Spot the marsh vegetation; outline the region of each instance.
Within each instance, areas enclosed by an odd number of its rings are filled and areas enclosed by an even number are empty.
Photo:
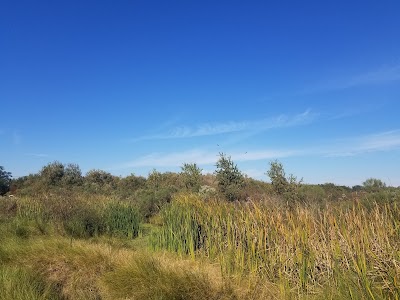
[[[44,167],[39,173],[12,180],[7,173],[2,186],[8,193],[0,198],[0,299],[327,299],[400,299],[400,190],[375,179],[366,180],[364,185],[351,188],[331,184],[319,185],[306,185],[292,175],[286,176],[280,162],[271,162],[268,172],[271,184],[246,177],[228,157],[221,154],[215,174],[203,175],[196,164],[184,164],[181,173],[161,173],[155,170],[146,178],[133,175],[121,178],[100,170],[93,170],[82,176],[78,165],[64,165],[56,161]]]

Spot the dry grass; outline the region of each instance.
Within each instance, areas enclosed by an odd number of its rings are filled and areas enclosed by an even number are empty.
[[[193,258],[204,256],[219,262],[223,274],[227,276],[252,277],[261,278],[273,285],[279,287],[281,297],[300,297],[304,294],[308,297],[318,297],[325,290],[329,290],[341,297],[356,297],[376,299],[398,298],[400,293],[400,209],[395,205],[375,205],[370,210],[355,202],[350,208],[341,208],[337,205],[330,205],[321,210],[302,206],[298,206],[291,210],[286,210],[263,203],[234,204],[223,202],[204,202],[192,195],[181,195],[163,211],[164,224],[154,235],[152,241],[155,248],[163,248],[189,255]]]
[[[23,199],[16,203],[6,203],[0,215],[0,278],[0,299],[215,299],[400,299],[400,210],[395,201],[391,204],[373,205],[366,207],[356,202],[349,205],[330,204],[322,209],[300,206],[288,210],[271,203],[230,203],[214,201],[205,202],[192,195],[180,195],[162,211],[161,218],[153,220],[154,225],[145,225],[139,235],[152,231],[150,242],[157,251],[150,254],[147,249],[148,237],[144,236],[131,240],[132,234],[99,235],[89,239],[73,239],[65,234],[59,221],[76,212],[70,207],[71,203],[88,205],[93,199],[70,199],[62,204],[62,198],[54,200],[54,207],[48,207],[51,199]],[[106,211],[108,206],[114,212],[130,213],[126,206],[113,207],[114,199],[104,199],[96,204],[95,209]],[[21,294],[11,294],[19,289]],[[118,214],[111,214],[114,221]],[[113,228],[127,228],[119,225]]]

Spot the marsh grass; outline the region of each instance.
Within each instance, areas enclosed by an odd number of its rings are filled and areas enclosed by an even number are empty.
[[[45,280],[33,272],[29,270],[20,267],[0,266],[0,300],[31,300],[60,299],[57,293],[56,286],[46,283]]]
[[[225,286],[217,286],[211,282],[206,273],[197,271],[178,264],[174,266],[166,265],[156,258],[145,254],[138,254],[130,263],[106,275],[103,280],[108,297],[107,299],[117,299],[170,300],[191,299],[195,300],[210,299],[237,299],[234,292],[233,288]]]
[[[374,205],[368,208],[356,202],[347,208],[332,204],[320,209],[299,205],[289,210],[274,206],[272,203],[230,203],[215,201],[204,202],[193,195],[180,195],[162,211],[163,224],[153,235],[151,240],[154,249],[165,248],[194,258],[203,256],[219,261],[223,275],[244,277],[255,275],[277,285],[283,294],[312,297],[322,294],[327,288],[342,298],[381,299],[398,299],[400,295],[400,244],[399,228],[400,224],[400,210],[396,204]]]
[[[242,299],[246,300],[277,299],[400,299],[400,210],[395,200],[364,205],[361,201],[328,203],[323,207],[299,205],[285,206],[273,201],[234,203],[213,200],[203,201],[196,195],[180,194],[161,211],[160,215],[151,219],[152,223],[141,226],[136,207],[112,198],[95,197],[91,198],[51,196],[12,199],[0,204],[0,299]],[[71,231],[66,227],[73,221],[76,228]],[[148,254],[149,243],[155,251]]]
[[[48,195],[44,194],[36,197],[24,197],[0,204],[0,220],[12,220],[18,235],[22,237],[27,237],[30,235],[27,224],[35,223],[35,230],[39,230],[43,234],[51,233],[47,231],[54,231],[71,236],[75,238],[86,238],[98,236],[105,234],[109,235],[133,238],[137,237],[140,231],[141,218],[136,207],[132,204],[119,201],[109,197],[95,196],[90,198],[72,194],[67,196],[59,195]]]
[[[133,250],[128,247],[121,247],[120,240],[116,238],[113,243],[104,243],[100,240],[76,240],[71,243],[67,237],[36,237],[32,236],[27,240],[9,236],[0,247],[1,262],[5,271],[0,270],[4,280],[0,284],[0,291],[5,297],[1,299],[131,299],[237,299],[235,290],[228,284],[223,281],[221,276],[215,275],[207,269],[200,267],[200,263],[193,262],[189,263],[173,255],[163,254],[149,254],[145,249]],[[11,282],[13,287],[20,287],[22,295],[12,294]]]

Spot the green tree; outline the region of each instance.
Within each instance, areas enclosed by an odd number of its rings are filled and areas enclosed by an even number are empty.
[[[52,186],[56,186],[60,184],[63,178],[65,172],[64,165],[57,161],[53,161],[55,162],[50,163],[42,168],[40,172],[40,176],[42,180],[47,187]]]
[[[85,186],[89,188],[90,191],[99,192],[99,191],[106,192],[110,192],[115,189],[117,185],[117,181],[118,177],[115,177],[111,174],[102,170],[98,170],[94,169],[89,171],[84,178]]]
[[[81,170],[79,166],[80,165],[70,163],[70,164],[67,165],[64,170],[64,174],[62,180],[64,184],[69,185],[80,185],[83,183],[83,179]]]
[[[133,174],[132,174],[120,179],[118,183],[118,192],[120,196],[127,198],[133,196],[134,193],[138,190],[145,187],[146,183],[146,179],[145,178],[141,176],[137,176]]]
[[[10,187],[11,180],[12,176],[10,172],[5,171],[3,166],[0,166],[0,195],[4,195],[5,194],[9,191]]]
[[[283,166],[279,161],[275,160],[270,162],[270,169],[266,172],[269,177],[271,181],[271,183],[276,194],[281,195],[283,195],[286,191],[289,183],[287,179],[286,178],[285,172]]]
[[[230,156],[228,157],[223,153],[219,153],[220,157],[216,164],[217,169],[215,172],[218,183],[218,190],[226,199],[230,201],[239,200],[243,194],[242,192],[245,185],[245,178],[241,171],[239,170],[237,166],[232,160]]]
[[[147,180],[147,185],[151,190],[156,191],[161,187],[162,183],[163,177],[161,173],[155,169],[153,169],[149,174]]]
[[[372,191],[376,191],[382,189],[386,187],[386,185],[382,180],[374,178],[368,178],[367,180],[363,182],[363,186],[368,190]]]
[[[267,172],[267,174],[270,178],[273,189],[276,194],[284,197],[285,200],[290,201],[295,201],[300,200],[299,191],[301,184],[302,180],[298,181],[296,177],[291,173],[287,178],[283,166],[279,161],[275,160],[270,162],[270,168]]]
[[[181,174],[182,175],[184,184],[186,189],[194,192],[198,192],[200,188],[201,184],[201,175],[202,169],[200,169],[195,163],[189,164],[191,163],[184,163],[182,167],[180,168],[182,169]]]

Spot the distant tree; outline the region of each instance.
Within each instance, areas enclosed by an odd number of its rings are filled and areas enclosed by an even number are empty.
[[[230,201],[239,200],[243,194],[242,191],[245,185],[245,178],[241,171],[239,170],[237,166],[232,160],[230,156],[228,157],[223,153],[219,153],[220,157],[216,164],[217,170],[215,171],[216,177],[218,184],[218,190],[226,199]]]
[[[12,176],[10,172],[5,171],[3,166],[0,166],[0,195],[4,195],[5,194],[9,191],[10,187],[11,180]]]
[[[131,194],[132,192],[145,187],[146,183],[146,179],[145,178],[141,176],[137,176],[133,174],[130,175],[125,177],[120,180],[118,184],[119,191],[124,194],[127,195]]]
[[[270,168],[267,172],[267,174],[270,178],[274,192],[278,195],[282,196],[288,201],[295,201],[300,200],[299,188],[300,188],[302,180],[298,181],[296,177],[291,173],[287,178],[283,166],[279,161],[275,160],[270,162]]]
[[[180,168],[182,169],[181,174],[182,175],[184,184],[186,189],[194,192],[198,192],[200,188],[201,184],[201,175],[202,169],[200,169],[195,163],[189,164],[191,163],[184,163],[182,167]]]
[[[367,180],[363,182],[363,186],[368,190],[374,190],[374,191],[382,189],[386,187],[386,185],[382,180],[374,178],[368,178]]]
[[[84,179],[85,185],[87,187],[92,191],[94,191],[99,192],[97,191],[109,192],[116,187],[116,178],[111,174],[102,170],[98,170],[94,169],[87,172],[87,173]]]
[[[80,185],[83,183],[83,179],[81,170],[79,166],[79,165],[69,163],[64,169],[64,175],[62,179],[63,183],[67,185]]]
[[[283,166],[279,161],[275,160],[270,162],[270,169],[266,172],[269,177],[271,181],[271,183],[276,194],[281,195],[283,195],[287,190],[287,188],[289,184],[288,180],[286,178],[285,172]]]
[[[353,192],[357,192],[362,191],[363,187],[364,186],[359,185],[354,185],[352,188],[352,190]]]
[[[159,189],[161,186],[163,177],[161,173],[155,169],[153,169],[149,174],[147,180],[147,184],[149,188],[155,191]]]
[[[55,162],[50,163],[42,168],[40,172],[40,176],[42,180],[46,186],[55,186],[60,184],[63,178],[65,172],[64,165],[57,161],[53,161]]]

